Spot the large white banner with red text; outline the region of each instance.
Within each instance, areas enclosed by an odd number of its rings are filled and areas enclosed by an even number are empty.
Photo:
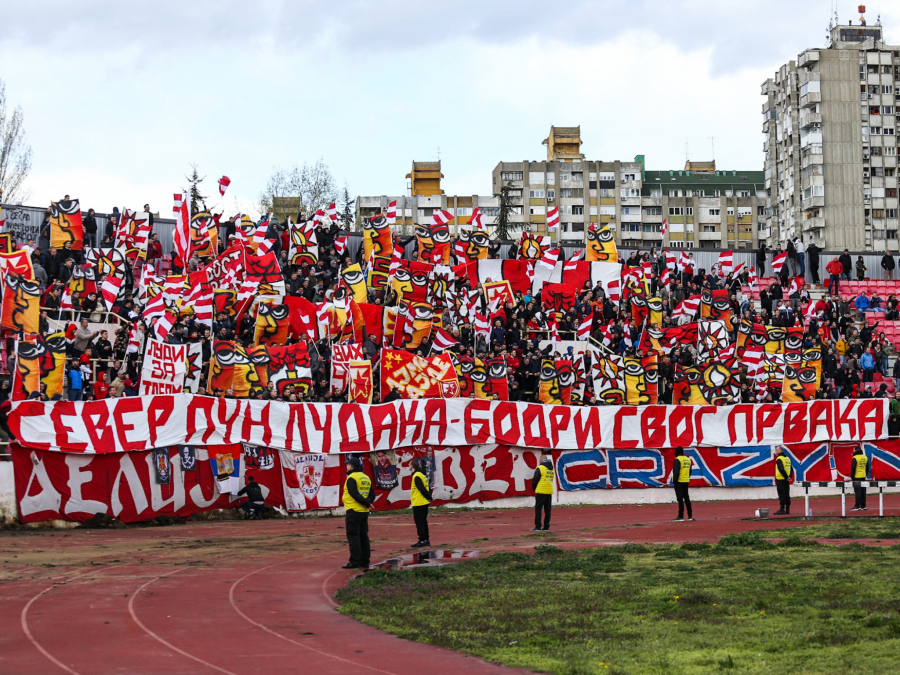
[[[148,338],[144,356],[140,386],[140,395],[174,394],[182,392],[185,376],[188,350],[188,346],[171,344]]]
[[[59,402],[21,401],[14,403],[8,424],[21,443],[30,447],[82,453],[109,453],[178,445],[223,445],[242,443],[312,453],[367,452],[423,445],[454,446],[497,443],[522,447],[563,450],[593,448],[607,449],[740,446],[808,443],[820,441],[852,442],[887,438],[887,399],[840,399],[781,404],[742,404],[724,407],[676,405],[576,407],[474,399],[441,399],[407,400],[378,405],[295,403],[217,398],[185,394],[111,399],[91,402]]]

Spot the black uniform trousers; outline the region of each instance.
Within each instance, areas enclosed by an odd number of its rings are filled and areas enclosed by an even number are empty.
[[[675,482],[674,485],[675,493],[678,505],[678,518],[684,518],[685,506],[687,510],[687,517],[692,519],[692,507],[689,495],[689,482]]]
[[[866,508],[866,487],[861,483],[866,479],[859,479],[853,482],[853,486],[855,498],[855,508]]]
[[[542,510],[544,515],[543,522],[543,530],[549,530],[551,517],[552,498],[552,494],[535,494],[535,529],[542,529],[541,518]]]
[[[790,484],[788,480],[782,480],[776,479],[776,488],[780,504],[784,508],[789,510],[791,502],[790,493]]]
[[[413,515],[419,541],[430,541],[429,530],[427,520],[429,506],[427,505],[415,506],[412,507]]]
[[[349,563],[361,567],[369,567],[370,561],[370,542],[368,534],[368,513],[350,510],[346,510],[345,519],[346,532],[350,550],[350,558]]]

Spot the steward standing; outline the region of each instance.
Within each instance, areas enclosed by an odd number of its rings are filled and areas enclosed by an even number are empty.
[[[693,465],[693,460],[684,454],[683,448],[680,446],[675,449],[675,457],[673,467],[673,484],[678,505],[678,517],[672,522],[684,522],[684,518],[685,506],[687,510],[687,521],[694,521],[692,514],[692,507],[689,495],[689,483]]]
[[[346,461],[346,468],[348,473],[343,492],[343,504],[345,508],[345,524],[350,553],[350,558],[348,563],[342,566],[343,569],[368,568],[370,563],[370,542],[368,534],[368,522],[369,508],[374,500],[371,480],[362,470],[361,460],[354,456],[350,456]]]
[[[855,497],[855,503],[854,507],[851,511],[867,510],[866,501],[866,487],[861,484],[867,479],[868,469],[868,459],[861,446],[856,446],[851,462],[851,470],[850,475],[853,482],[853,486]]]
[[[777,492],[780,504],[780,509],[772,515],[790,515],[790,479],[793,475],[794,471],[792,467],[790,458],[785,454],[786,448],[782,445],[776,446],[775,473],[775,479]]]
[[[411,547],[431,547],[427,520],[429,505],[433,499],[432,493],[429,487],[429,482],[419,459],[412,459],[411,468],[413,472],[411,488],[411,504],[418,537],[418,541]]]
[[[550,526],[552,499],[554,480],[554,470],[551,455],[544,450],[542,460],[535,471],[532,480],[532,487],[535,492],[535,527],[530,531],[548,531]],[[544,515],[542,529],[541,522],[542,510]]]

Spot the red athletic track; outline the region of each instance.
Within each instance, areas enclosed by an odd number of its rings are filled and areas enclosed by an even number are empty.
[[[201,522],[181,526],[116,530],[52,530],[5,532],[0,535],[0,674],[36,673],[221,673],[239,675],[253,673],[382,674],[470,674],[516,672],[436,647],[405,641],[362,625],[336,611],[332,596],[353,574],[338,568],[347,558],[342,518]],[[435,511],[430,518],[434,546],[488,551],[530,548],[544,540],[567,546],[593,546],[632,542],[711,541],[728,532],[802,525],[803,521],[744,521],[760,506],[777,509],[776,500],[769,501],[697,503],[694,523],[672,523],[673,505],[555,507],[552,534],[529,534],[531,510]],[[370,518],[374,561],[409,552],[407,545],[415,539],[411,515],[387,514]],[[839,498],[812,499],[815,516],[840,515]],[[900,515],[900,495],[885,496],[886,515]],[[877,513],[877,497],[869,496],[870,516]]]

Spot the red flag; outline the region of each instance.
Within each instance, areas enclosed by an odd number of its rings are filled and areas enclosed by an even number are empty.
[[[559,207],[552,207],[547,210],[546,222],[547,228],[549,230],[556,229],[559,225]]]
[[[218,182],[220,195],[224,196],[225,192],[229,186],[231,182],[230,178],[223,175]]]

